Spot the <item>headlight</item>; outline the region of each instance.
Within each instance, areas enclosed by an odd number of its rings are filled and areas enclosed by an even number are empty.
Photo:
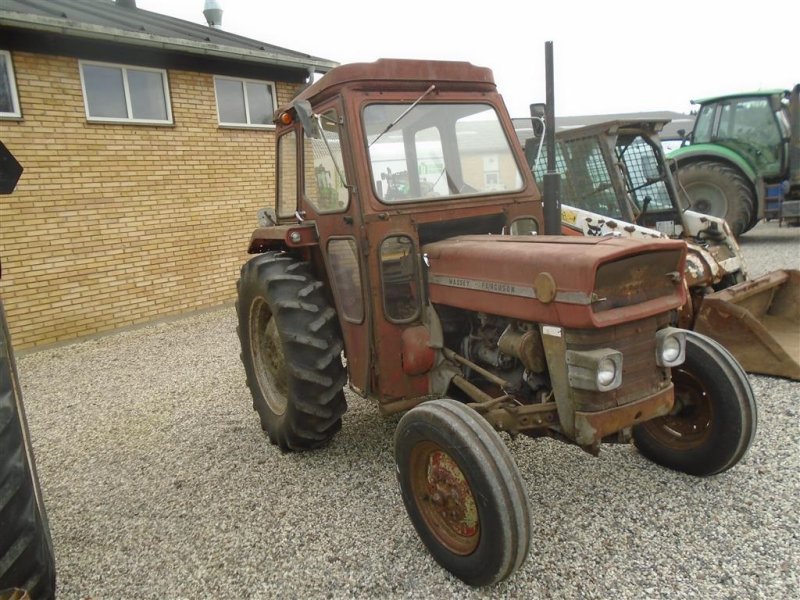
[[[621,385],[623,355],[618,351],[607,348],[588,351],[581,351],[567,350],[566,355],[569,383],[573,388],[597,391],[608,391],[616,388]]]
[[[617,371],[616,366],[613,360],[607,357],[599,361],[597,368],[597,382],[599,387],[605,387],[611,384],[615,379]]]
[[[664,367],[673,367],[682,364],[685,360],[685,332],[679,328],[668,327],[657,332],[656,337],[657,342],[656,347],[656,361],[659,366]]]

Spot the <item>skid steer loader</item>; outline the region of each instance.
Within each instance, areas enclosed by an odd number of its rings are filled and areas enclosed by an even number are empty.
[[[658,135],[667,121],[649,120],[627,120],[608,122],[556,132],[556,158],[564,199],[561,212],[563,232],[594,236],[610,235],[645,239],[659,237],[679,238],[687,241],[688,253],[684,276],[689,299],[679,312],[678,325],[713,337],[733,353],[747,371],[800,380],[800,270],[778,270],[748,281],[740,249],[727,223],[722,219],[690,210],[684,195],[678,193],[675,180],[665,160]],[[543,179],[547,148],[542,146],[539,159],[539,139],[531,138],[525,142],[527,155],[537,182]]]

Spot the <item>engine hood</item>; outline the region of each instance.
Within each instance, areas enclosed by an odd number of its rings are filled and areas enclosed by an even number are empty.
[[[457,237],[425,245],[421,250],[427,255],[429,292],[432,303],[441,304],[523,320],[574,328],[605,327],[662,313],[680,307],[686,300],[681,275],[685,267],[686,247],[684,241],[667,239],[639,240],[609,237],[525,236],[484,236]]]

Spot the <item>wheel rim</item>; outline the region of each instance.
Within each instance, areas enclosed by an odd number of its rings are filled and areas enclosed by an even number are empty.
[[[477,546],[480,538],[480,522],[476,502],[471,488],[464,474],[454,459],[437,444],[430,442],[421,442],[412,449],[410,457],[411,490],[417,507],[428,529],[445,548],[455,554],[465,556],[473,552]]]
[[[727,197],[723,190],[718,186],[709,182],[691,184],[684,186],[689,197],[692,209],[705,214],[722,218],[726,217],[728,210],[728,202]]]
[[[283,349],[279,333],[271,312],[264,298],[254,298],[250,308],[250,344],[251,356],[258,384],[265,399],[271,411],[280,416],[286,411],[287,405],[288,383]]]
[[[675,398],[675,406],[670,414],[646,422],[642,425],[648,429],[651,435],[658,439],[659,443],[676,450],[685,450],[697,447],[705,443],[711,435],[713,422],[713,408],[711,398],[706,387],[700,379],[687,371],[676,368],[673,372],[673,379]]]

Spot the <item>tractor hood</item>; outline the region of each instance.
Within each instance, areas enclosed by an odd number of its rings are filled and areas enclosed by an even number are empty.
[[[663,313],[680,307],[686,300],[682,279],[685,264],[686,244],[679,240],[656,239],[645,241],[611,237],[596,238],[553,236],[459,236],[426,245],[422,248],[429,264],[428,277],[431,302],[523,320],[572,328],[589,328],[606,327]]]

